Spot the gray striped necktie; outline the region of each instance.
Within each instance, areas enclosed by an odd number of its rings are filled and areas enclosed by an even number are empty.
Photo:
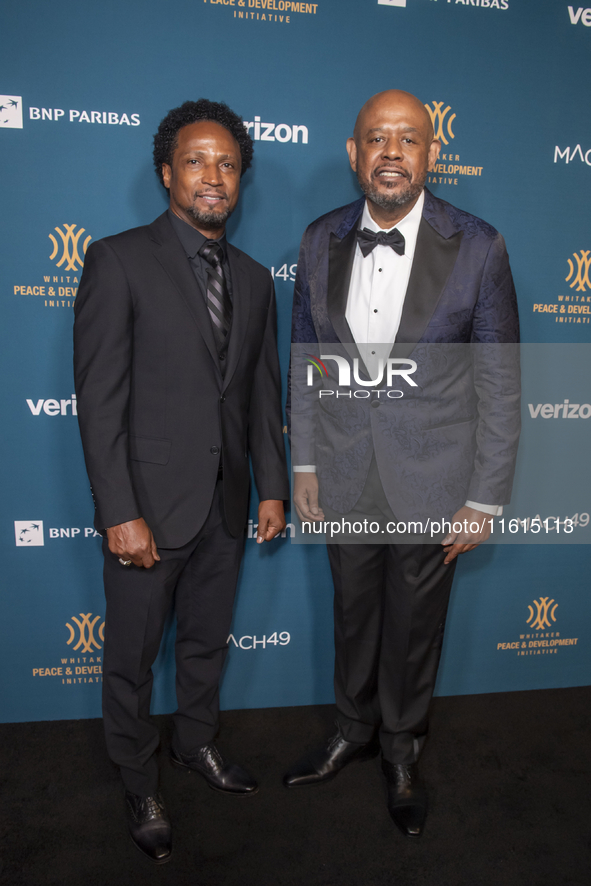
[[[207,270],[208,277],[207,288],[207,304],[214,330],[224,342],[230,328],[232,313],[232,308],[222,265],[223,251],[218,242],[208,239],[199,250],[199,254],[211,265]]]

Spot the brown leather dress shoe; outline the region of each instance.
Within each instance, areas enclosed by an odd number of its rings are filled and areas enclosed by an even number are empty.
[[[407,837],[416,838],[420,836],[424,827],[427,813],[427,796],[425,788],[419,776],[417,764],[394,764],[382,759],[382,769],[387,780],[388,797],[387,804],[389,813],[399,830]]]
[[[137,848],[152,861],[157,864],[163,864],[170,860],[172,852],[172,839],[171,826],[160,794],[143,798],[126,790],[125,797],[126,816],[132,840]]]
[[[283,779],[284,786],[290,788],[322,783],[335,778],[342,769],[351,762],[359,762],[373,758],[379,753],[379,745],[376,740],[363,744],[349,742],[343,736],[339,726],[337,733],[329,739],[327,745],[297,762],[286,774]]]
[[[173,764],[188,771],[194,771],[201,775],[212,789],[226,793],[242,796],[254,795],[258,790],[258,785],[254,778],[239,765],[226,762],[214,744],[201,746],[190,755],[171,750],[171,759]]]

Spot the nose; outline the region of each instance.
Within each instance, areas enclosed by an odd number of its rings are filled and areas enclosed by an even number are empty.
[[[204,166],[202,178],[203,182],[213,186],[218,186],[222,184],[222,178],[218,163],[212,162]]]
[[[397,139],[389,138],[385,143],[383,153],[383,157],[391,160],[400,159],[401,155],[400,146]]]

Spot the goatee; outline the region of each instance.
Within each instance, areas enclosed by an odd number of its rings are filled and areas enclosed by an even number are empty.
[[[207,211],[201,211],[197,210],[192,207],[188,207],[185,211],[197,224],[206,229],[215,230],[224,227],[231,214],[230,209],[223,212]]]
[[[403,207],[416,200],[420,195],[423,189],[426,179],[426,175],[420,180],[416,180],[412,183],[408,182],[406,188],[400,191],[389,194],[379,190],[367,179],[363,178],[357,173],[358,182],[361,188],[364,193],[369,200],[387,212]],[[393,187],[387,182],[387,186]]]

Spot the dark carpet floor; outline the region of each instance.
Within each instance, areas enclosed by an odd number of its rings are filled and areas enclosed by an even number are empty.
[[[424,836],[418,841],[405,840],[394,827],[385,808],[385,793],[378,761],[349,766],[332,784],[289,792],[281,786],[282,771],[308,747],[314,746],[332,731],[333,710],[330,706],[225,712],[218,745],[259,777],[261,790],[254,798],[235,798],[212,792],[198,776],[173,769],[167,759],[171,725],[169,717],[160,717],[162,788],[174,826],[174,856],[169,864],[156,868],[135,849],[127,836],[119,777],[105,755],[100,720],[0,725],[0,883],[15,886],[152,886],[402,886],[547,886],[591,884],[591,687],[435,699],[429,741],[421,765],[429,787],[431,810]]]

